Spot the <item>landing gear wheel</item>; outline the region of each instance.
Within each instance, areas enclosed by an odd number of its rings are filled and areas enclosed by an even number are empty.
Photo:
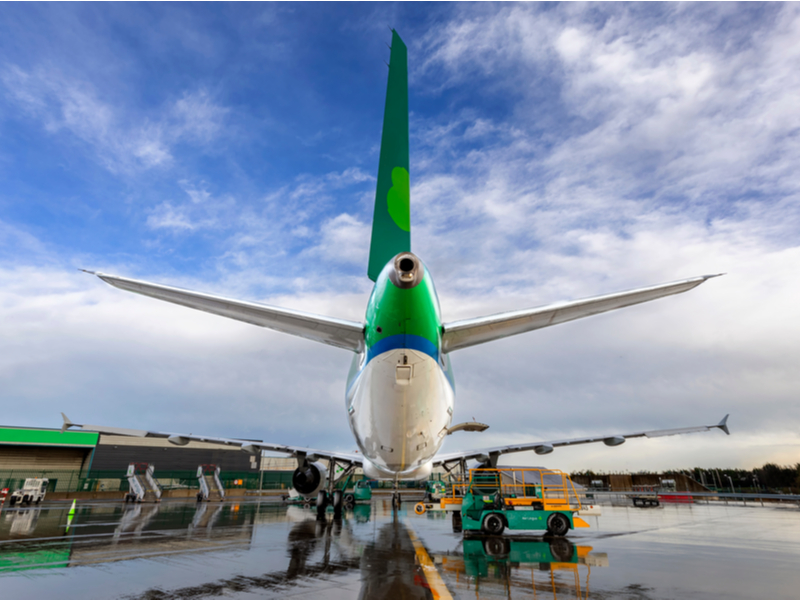
[[[316,503],[317,515],[318,518],[324,518],[326,509],[328,504],[328,494],[324,491],[320,491],[318,494]]]
[[[343,493],[340,489],[333,492],[333,501],[332,501],[334,513],[334,518],[341,518],[342,513],[343,501]]]
[[[570,524],[568,518],[564,515],[560,513],[553,513],[548,517],[547,524],[547,530],[551,535],[560,537],[565,535],[570,530]]]
[[[355,503],[355,498],[353,494],[349,493],[344,495],[343,501],[345,506],[348,507],[352,507]]]
[[[572,561],[574,550],[574,546],[567,540],[563,538],[555,538],[550,541],[549,546],[552,557],[558,562],[567,563]]]
[[[460,512],[452,512],[452,528],[454,533],[461,533],[463,525],[462,524],[462,516]]]
[[[482,524],[482,529],[485,533],[493,535],[501,535],[505,528],[505,524],[503,518],[499,515],[495,513],[490,513],[484,517]]]

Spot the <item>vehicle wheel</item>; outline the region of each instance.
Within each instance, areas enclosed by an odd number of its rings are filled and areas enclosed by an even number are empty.
[[[568,518],[564,515],[560,513],[553,513],[548,517],[547,524],[547,530],[551,535],[558,536],[564,536],[569,530],[570,526]]]
[[[343,500],[345,505],[350,507],[354,505],[355,503],[355,498],[353,494],[349,493],[344,496]]]
[[[318,518],[324,518],[326,509],[328,504],[328,497],[326,491],[320,491],[318,494],[316,504],[317,514]]]
[[[574,547],[568,540],[561,538],[558,538],[550,540],[550,550],[551,554],[556,561],[566,563],[571,562],[574,554]]]
[[[22,504],[29,505],[30,503],[30,497],[28,496],[24,496],[22,500]]]
[[[493,557],[498,557],[507,556],[509,553],[509,545],[508,540],[498,537],[492,537],[484,539],[484,550],[487,555]]]
[[[460,512],[453,512],[452,517],[452,528],[454,533],[461,533],[463,528],[462,521],[462,516]]]
[[[201,502],[203,501],[203,497],[202,493],[197,493],[196,500],[197,498],[197,502]]]
[[[10,506],[14,506],[16,504],[17,500],[18,499],[14,496],[12,496],[10,500]]]
[[[340,518],[342,513],[343,499],[343,494],[341,490],[337,490],[333,492],[333,501],[332,501],[334,513],[334,518]]]
[[[490,513],[484,517],[482,525],[483,532],[493,535],[501,535],[505,528],[505,524],[503,518],[499,515],[495,513]]]
[[[424,514],[426,511],[426,507],[424,503],[420,502],[415,505],[414,510],[415,514],[420,515]]]

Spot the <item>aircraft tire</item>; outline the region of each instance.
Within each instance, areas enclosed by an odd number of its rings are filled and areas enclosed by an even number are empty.
[[[317,514],[318,518],[324,518],[326,509],[328,504],[328,497],[326,492],[323,490],[318,493],[316,504]]]
[[[547,524],[547,532],[554,536],[563,537],[569,530],[570,526],[567,517],[560,513],[553,513],[548,517]]]
[[[343,501],[345,506],[352,507],[355,503],[355,498],[353,494],[349,493],[345,495],[344,496]]]
[[[342,513],[343,501],[343,494],[341,490],[337,490],[333,492],[333,497],[332,502],[334,513],[334,518],[340,518]]]
[[[482,524],[482,529],[485,533],[493,535],[501,535],[505,528],[505,524],[503,518],[499,515],[495,513],[489,513],[484,518]]]

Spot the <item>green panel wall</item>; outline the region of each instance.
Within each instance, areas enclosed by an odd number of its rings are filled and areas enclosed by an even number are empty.
[[[95,433],[68,431],[62,433],[57,430],[49,430],[14,428],[0,428],[0,444],[63,446],[72,446],[93,447],[97,445],[99,434]]]

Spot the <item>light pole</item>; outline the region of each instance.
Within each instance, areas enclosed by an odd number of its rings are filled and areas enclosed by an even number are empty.
[[[730,476],[726,474],[727,479],[728,478],[731,488],[732,493],[734,494],[736,493],[734,487],[732,480]]]

